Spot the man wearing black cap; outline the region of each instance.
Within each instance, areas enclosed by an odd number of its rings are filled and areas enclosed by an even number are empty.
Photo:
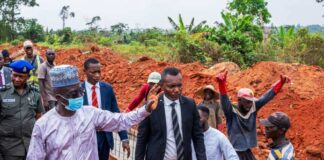
[[[268,145],[271,149],[271,150],[269,154],[268,160],[293,160],[295,159],[295,155],[293,146],[289,140],[287,139],[285,135],[287,131],[290,127],[291,126],[289,117],[284,113],[282,112],[273,112],[267,119],[263,119],[260,121],[263,126],[265,126],[265,129],[266,137],[272,139],[272,143]]]
[[[23,60],[18,60],[11,64],[12,71],[11,78],[12,82],[0,90],[0,160],[25,160],[31,137],[32,130],[34,126],[36,119],[38,119],[44,111],[41,101],[39,92],[27,84],[27,81],[29,77],[29,71],[33,68],[31,64]]]

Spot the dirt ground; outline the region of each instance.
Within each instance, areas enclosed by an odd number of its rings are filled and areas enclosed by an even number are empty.
[[[235,102],[237,90],[242,87],[248,87],[254,90],[257,97],[261,96],[264,92],[270,88],[273,83],[279,80],[280,74],[288,75],[292,80],[292,84],[286,84],[278,95],[258,113],[258,118],[266,118],[271,112],[280,111],[286,112],[291,118],[292,126],[288,132],[288,136],[295,148],[297,159],[313,160],[320,159],[324,159],[324,104],[324,69],[317,66],[310,66],[299,64],[291,64],[272,62],[260,62],[248,69],[242,70],[232,63],[224,63],[218,64],[209,69],[198,63],[182,64],[156,61],[148,57],[143,57],[134,62],[129,62],[127,58],[114,53],[110,49],[102,48],[95,48],[92,53],[83,54],[79,49],[61,49],[57,50],[57,64],[69,64],[76,65],[79,69],[81,78],[84,79],[83,68],[83,63],[86,58],[93,57],[98,58],[102,65],[102,74],[103,80],[111,84],[116,92],[119,106],[121,110],[125,109],[139,91],[141,86],[146,82],[148,74],[153,71],[161,71],[168,66],[174,66],[180,68],[182,72],[184,85],[183,90],[184,95],[195,98],[196,102],[200,102],[201,98],[194,93],[201,87],[208,84],[214,84],[217,89],[214,75],[225,69],[229,70],[228,85],[228,89],[231,99]],[[258,125],[259,146],[253,150],[259,159],[265,159],[269,151],[266,146],[267,142],[264,136],[262,128]],[[9,49],[11,53],[17,52],[22,46]],[[43,55],[46,47],[38,47],[39,52]],[[1,50],[5,46],[0,46]]]

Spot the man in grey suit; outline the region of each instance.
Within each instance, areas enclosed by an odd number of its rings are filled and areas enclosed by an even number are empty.
[[[2,54],[0,54],[0,88],[2,88],[7,84],[11,83],[11,69],[5,66],[4,65],[4,59]]]

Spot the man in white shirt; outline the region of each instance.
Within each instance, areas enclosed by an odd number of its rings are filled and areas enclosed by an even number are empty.
[[[207,160],[224,160],[222,159],[231,160],[239,160],[239,158],[236,153],[236,152],[226,136],[221,132],[209,126],[208,121],[209,113],[210,115],[209,110],[206,106],[200,104],[197,108],[199,113],[201,125],[203,126],[204,134],[204,144],[205,144]],[[195,154],[193,151],[193,159],[195,160]]]
[[[151,105],[158,100],[148,100],[145,106],[131,112],[122,114],[120,113],[115,113],[105,110],[98,109],[92,106],[83,106],[83,95],[84,93],[80,85],[80,81],[78,77],[78,72],[76,66],[64,65],[59,65],[50,70],[50,74],[53,90],[57,100],[56,108],[52,109],[39,119],[37,121],[34,127],[30,144],[27,156],[27,160],[77,160],[99,160],[97,145],[96,130],[109,131],[118,131],[125,130],[145,119],[156,108]]]

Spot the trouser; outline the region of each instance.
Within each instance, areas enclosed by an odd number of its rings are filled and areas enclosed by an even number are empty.
[[[98,148],[99,160],[108,160],[110,151],[110,147],[108,142],[106,138],[104,138],[103,143],[100,148],[99,146]]]
[[[251,150],[249,149],[245,151],[236,151],[238,155],[240,160],[256,160],[256,159]]]

